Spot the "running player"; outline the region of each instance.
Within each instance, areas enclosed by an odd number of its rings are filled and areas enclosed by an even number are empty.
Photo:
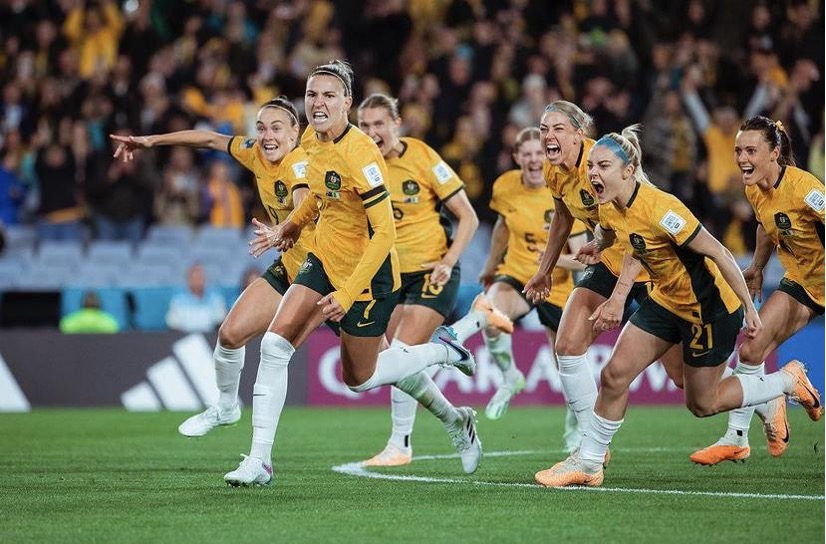
[[[278,228],[275,237],[276,248],[287,252],[299,238],[303,228],[317,220],[311,251],[287,291],[262,341],[259,377],[253,396],[254,412],[251,454],[244,457],[238,468],[223,476],[230,485],[270,484],[272,477],[271,453],[277,425],[286,398],[287,368],[294,351],[318,325],[327,319],[340,324],[343,381],[355,392],[363,392],[382,385],[395,384],[416,398],[419,392],[405,387],[405,378],[435,364],[453,365],[469,376],[476,370],[471,353],[460,345],[446,328],[437,330],[430,344],[407,347],[392,347],[379,353],[386,344],[384,334],[400,288],[397,254],[393,246],[396,237],[389,194],[385,182],[389,174],[378,147],[369,137],[348,122],[348,112],[352,103],[352,72],[346,62],[336,61],[315,67],[308,78],[305,94],[305,110],[310,124],[301,141],[308,155],[307,177],[311,194]],[[446,427],[462,435],[457,445],[460,455],[474,456],[478,446],[473,413],[459,412],[457,420],[446,420],[456,414],[444,414]]]
[[[751,299],[745,280],[730,252],[708,233],[681,201],[648,183],[642,170],[637,130],[635,126],[604,136],[594,145],[588,158],[589,178],[600,203],[599,226],[595,230],[595,239],[582,247],[577,257],[590,264],[600,258],[600,252],[618,240],[625,247],[627,264],[610,299],[597,310],[596,321],[604,308],[621,309],[632,286],[631,280],[642,266],[648,271],[654,285],[650,294],[623,329],[608,363],[601,373],[601,386],[592,417],[584,433],[580,449],[565,460],[536,474],[537,483],[550,487],[574,485],[599,486],[603,481],[603,464],[608,445],[623,422],[630,384],[644,369],[674,346],[682,342],[686,404],[695,416],[706,417],[728,410],[763,403],[785,394],[797,399],[811,413],[820,412],[820,399],[799,362],[793,360],[780,371],[765,376],[739,375],[723,378],[723,370],[732,351],[745,314],[746,336],[756,338],[762,332],[762,323]]]
[[[464,184],[436,152],[419,139],[398,136],[401,122],[396,99],[377,93],[366,98],[358,108],[358,127],[374,140],[386,161],[389,177],[387,184],[390,193],[396,229],[395,247],[398,252],[402,283],[397,304],[390,319],[387,334],[392,340],[391,346],[403,347],[425,343],[453,309],[457,298],[461,273],[458,261],[478,226],[478,220],[464,190]],[[391,387],[391,435],[386,446],[381,452],[365,462],[365,466],[397,466],[409,464],[412,459],[411,435],[418,403],[414,398],[396,387]],[[408,386],[420,391],[425,405],[434,413],[453,413],[452,419],[457,420],[456,409],[446,399],[427,372],[422,372],[405,379]],[[457,221],[456,236],[451,240],[440,212],[443,206],[455,215]],[[479,461],[468,458],[467,471]],[[458,408],[463,413],[473,412],[470,407]]]
[[[564,305],[574,286],[572,271],[585,268],[582,264],[572,259],[572,255],[586,240],[585,227],[577,220],[573,226],[566,250],[553,270],[552,288],[548,297],[537,305],[528,301],[523,293],[524,283],[530,279],[539,263],[547,241],[554,211],[554,201],[543,177],[543,153],[539,128],[524,128],[517,134],[513,148],[513,157],[519,168],[502,174],[494,183],[490,207],[499,214],[493,230],[490,254],[481,275],[480,280],[493,304],[513,320],[521,318],[535,308],[541,323],[545,326],[552,353]],[[482,334],[488,350],[495,363],[503,373],[503,382],[487,405],[486,416],[494,420],[501,418],[505,413],[512,397],[525,389],[525,378],[514,362],[510,335],[488,326]],[[566,442],[567,446],[572,446],[576,434],[568,430]]]
[[[575,219],[581,221],[592,233],[599,221],[597,195],[588,181],[586,159],[595,141],[585,136],[592,125],[592,118],[575,104],[559,100],[547,106],[540,125],[542,144],[546,157],[543,172],[545,180],[553,195],[555,212],[550,227],[548,241],[536,274],[526,283],[524,291],[530,301],[536,304],[546,300],[551,293],[553,279],[551,273],[568,241]],[[594,327],[585,326],[597,308],[609,298],[622,268],[622,251],[616,247],[603,252],[601,261],[587,267],[565,306],[556,337],[556,353],[561,384],[569,409],[575,413],[579,430],[585,430],[597,396],[597,385],[587,360],[587,349],[602,331]],[[631,298],[640,302],[647,297],[647,274],[642,272],[634,285]],[[679,386],[683,383],[679,371],[680,362],[669,356],[664,362],[671,378]]]
[[[299,132],[298,111],[286,97],[281,96],[264,104],[258,112],[255,139],[225,135],[205,130],[191,130],[144,136],[111,136],[119,145],[114,155],[130,161],[136,149],[178,145],[227,152],[254,174],[259,195],[274,225],[284,221],[293,208],[301,203],[309,192],[306,176],[307,159],[304,150],[297,146]],[[275,260],[262,276],[250,284],[238,298],[219,329],[218,341],[213,354],[219,398],[217,404],[183,422],[178,429],[182,435],[190,437],[202,436],[217,426],[235,424],[242,415],[237,401],[240,375],[244,365],[246,342],[266,331],[285,292],[307,255],[313,231],[309,228],[291,250]],[[269,227],[253,219],[260,235],[251,244],[256,256],[268,247],[266,234]]]
[[[743,273],[752,295],[762,302],[763,270],[775,248],[786,273],[779,285],[759,311],[764,328],[755,338],[746,340],[740,347],[735,373],[764,375],[764,358],[816,317],[824,314],[824,187],[822,182],[809,173],[796,167],[791,150],[791,142],[780,121],[775,122],[761,115],[749,119],[741,126],[736,138],[735,159],[742,173],[745,191],[758,219],[757,244],[752,263]],[[754,411],[763,422],[770,455],[777,457],[785,453],[790,437],[783,396],[753,408],[742,408],[729,412],[727,433],[714,444],[692,454],[691,460],[702,465],[711,465],[727,460],[744,460],[749,457],[748,431]]]

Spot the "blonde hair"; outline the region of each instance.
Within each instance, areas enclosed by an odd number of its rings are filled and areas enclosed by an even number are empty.
[[[582,130],[585,134],[593,124],[593,118],[574,103],[563,100],[558,100],[553,102],[545,107],[545,113],[552,112],[556,112],[561,113],[567,117],[571,125],[576,129]]]
[[[520,148],[526,142],[532,140],[541,140],[541,134],[538,128],[534,127],[526,127],[519,131],[516,136],[514,140],[513,149],[513,153],[518,153]]]
[[[621,154],[612,149],[617,156],[627,165],[631,164],[634,168],[633,174],[635,181],[647,184],[652,184],[642,168],[642,153],[639,136],[642,131],[642,124],[636,123],[623,129],[621,133],[612,132],[601,137],[597,142],[594,147],[601,145],[611,148],[612,147],[606,140],[613,142],[623,152]]]
[[[373,93],[362,101],[358,108],[358,111],[368,108],[385,108],[389,113],[392,119],[395,120],[400,118],[398,106],[398,100],[382,93]]]

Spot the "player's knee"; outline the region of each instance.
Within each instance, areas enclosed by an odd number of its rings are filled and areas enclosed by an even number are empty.
[[[742,363],[754,365],[760,364],[763,360],[763,354],[754,341],[746,341],[739,347],[739,359]]]
[[[371,379],[372,373],[369,374],[365,372],[353,371],[349,372],[343,373],[343,381],[351,391],[358,393],[369,391],[375,387]]]
[[[555,344],[555,349],[557,356],[573,356],[580,355],[587,350],[587,346],[582,346],[580,341],[571,338],[571,335],[558,335]]]
[[[612,365],[610,361],[602,370],[600,374],[600,388],[606,391],[617,394],[621,394],[630,387],[631,380],[625,371],[624,373],[616,364]]]
[[[708,417],[718,414],[719,410],[713,400],[697,399],[690,399],[686,398],[686,405],[689,410],[695,417],[702,418]]]
[[[247,340],[240,327],[236,326],[231,320],[225,320],[220,326],[218,335],[220,345],[228,349],[237,349],[244,346]]]

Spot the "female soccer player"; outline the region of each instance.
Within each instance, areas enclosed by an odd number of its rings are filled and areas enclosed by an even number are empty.
[[[490,254],[481,275],[481,281],[494,305],[514,320],[522,317],[535,308],[541,323],[545,326],[552,351],[556,342],[556,335],[564,306],[574,286],[572,271],[585,268],[582,264],[573,260],[571,255],[586,241],[585,226],[576,221],[567,245],[566,254],[561,256],[553,272],[552,290],[546,299],[537,304],[528,301],[523,293],[524,284],[531,278],[539,263],[546,244],[554,212],[554,201],[542,175],[544,153],[542,149],[540,130],[532,127],[519,131],[513,146],[514,159],[520,168],[502,174],[494,183],[490,207],[499,214],[493,230]],[[486,417],[496,420],[503,416],[512,397],[525,389],[525,379],[514,363],[510,335],[488,327],[482,335],[493,360],[505,375],[503,382],[486,407]]]
[[[308,77],[305,94],[305,111],[310,124],[301,141],[308,155],[307,177],[311,195],[277,228],[275,244],[282,251],[289,251],[307,225],[317,219],[312,248],[281,303],[262,341],[259,381],[254,390],[253,440],[250,455],[244,457],[238,468],[223,477],[231,485],[269,484],[272,479],[271,452],[276,429],[286,396],[287,367],[296,348],[322,321],[329,320],[340,323],[343,380],[354,392],[363,392],[382,385],[395,384],[416,398],[419,391],[405,387],[405,378],[435,364],[453,365],[470,376],[476,368],[470,352],[460,345],[446,328],[437,330],[430,344],[408,347],[393,347],[379,353],[400,285],[397,254],[393,246],[396,235],[387,185],[388,172],[376,143],[357,128],[349,124],[347,115],[352,102],[352,72],[346,63],[337,61],[315,67]],[[458,449],[471,449],[478,442],[472,413],[445,414],[445,425],[463,435]]]
[[[303,201],[309,191],[306,176],[307,159],[304,150],[297,146],[299,131],[298,111],[286,97],[281,96],[264,104],[258,112],[255,139],[225,135],[203,130],[191,130],[144,136],[111,136],[119,145],[114,155],[130,161],[136,149],[164,146],[183,146],[227,152],[255,175],[259,195],[272,221],[277,224],[285,220],[290,212]],[[295,246],[273,262],[263,275],[244,290],[221,325],[214,355],[217,385],[220,393],[217,405],[184,421],[179,427],[179,433],[191,437],[202,436],[217,426],[232,424],[240,420],[241,412],[237,402],[239,382],[245,356],[245,343],[266,331],[285,292],[307,255],[312,233],[309,228]],[[251,244],[255,256],[268,247],[266,235],[270,228],[253,219],[261,234]]]
[[[630,280],[642,266],[648,271],[654,285],[650,294],[623,329],[608,363],[601,373],[601,386],[592,417],[583,435],[580,449],[565,460],[536,474],[537,483],[551,487],[574,485],[599,486],[603,481],[603,461],[610,442],[622,423],[631,382],[649,365],[674,346],[682,342],[686,404],[695,416],[706,417],[724,411],[763,403],[785,394],[793,397],[810,410],[820,410],[820,399],[798,361],[789,362],[781,371],[766,376],[740,375],[722,378],[723,370],[732,351],[745,314],[746,336],[756,339],[762,330],[761,320],[753,304],[744,278],[729,251],[707,232],[681,201],[646,182],[641,166],[641,155],[636,126],[603,137],[594,145],[588,158],[589,179],[600,203],[599,226],[595,230],[595,240],[584,245],[577,256],[585,262],[595,262],[601,251],[620,239],[630,265],[625,267],[612,296],[598,310],[596,319],[600,321],[602,310],[612,307],[615,313],[621,309],[632,284]]]
[[[528,299],[535,304],[545,301],[551,293],[553,279],[551,273],[568,240],[575,220],[582,221],[591,232],[599,222],[597,196],[587,177],[586,159],[595,142],[584,134],[592,126],[592,118],[576,105],[566,101],[556,101],[547,106],[540,123],[542,146],[546,156],[543,172],[545,180],[553,195],[555,212],[550,227],[548,241],[537,271],[524,287]],[[594,312],[611,294],[622,269],[622,250],[610,248],[602,254],[601,261],[588,266],[569,298],[563,312],[556,338],[556,353],[561,384],[569,409],[575,413],[580,432],[585,429],[597,396],[597,387],[587,359],[587,350],[602,330],[587,325]],[[640,302],[648,296],[644,282],[649,279],[643,271],[632,289],[632,298]],[[678,386],[682,383],[681,375],[675,370],[679,365],[672,355],[664,361],[668,374]]]
[[[764,374],[764,358],[813,319],[824,313],[824,184],[809,173],[795,166],[790,140],[781,123],[762,116],[749,118],[741,127],[736,137],[735,160],[742,173],[745,191],[758,219],[757,244],[752,263],[743,273],[751,295],[762,302],[763,270],[775,248],[786,273],[779,286],[758,311],[764,327],[755,338],[746,340],[740,347],[735,373]],[[734,410],[729,413],[727,433],[714,444],[689,456],[696,463],[711,465],[727,460],[743,460],[749,457],[748,431],[753,413],[757,412],[764,425],[770,455],[777,457],[785,452],[790,437],[784,399],[780,397],[762,405]],[[808,411],[816,421],[820,416],[820,411]]]
[[[378,146],[386,162],[389,176],[387,183],[396,227],[396,249],[399,255],[401,283],[397,304],[391,316],[387,332],[392,341],[391,345],[403,347],[425,343],[453,309],[457,298],[461,272],[457,262],[478,227],[478,220],[464,190],[464,184],[435,151],[418,139],[398,136],[401,122],[396,100],[386,95],[377,93],[366,98],[358,107],[358,125]],[[398,466],[410,463],[413,457],[410,439],[419,402],[395,386],[391,392],[392,431],[385,449],[365,462],[365,466]],[[422,372],[405,379],[408,386],[420,391],[428,409],[435,413],[456,413],[457,409],[450,404],[427,373]],[[440,213],[443,205],[457,217],[456,233],[452,240]],[[462,460],[468,473],[478,464],[478,460],[470,457]],[[458,408],[463,413],[473,412],[470,407]],[[475,448],[468,452],[481,454],[481,448]]]

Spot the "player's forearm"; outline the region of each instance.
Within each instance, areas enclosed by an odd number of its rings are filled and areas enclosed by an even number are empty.
[[[725,280],[733,290],[746,309],[754,309],[753,302],[743,275],[733,256],[728,249],[720,245],[718,250],[712,258],[719,269]]]
[[[302,228],[314,220],[318,214],[317,197],[311,193],[309,193],[292,212],[287,219]]]
[[[550,227],[550,230],[546,247],[539,265],[538,273],[545,275],[549,274],[552,269],[556,265],[563,248],[570,234],[574,222],[573,217],[568,214],[558,212],[554,214]]]
[[[623,259],[622,268],[621,272],[611,296],[624,302],[630,293],[636,278],[642,269],[642,263],[625,252]]]
[[[478,227],[479,223],[478,219],[475,213],[468,213],[459,218],[455,235],[452,243],[442,260],[451,266],[455,265],[458,260],[471,241]]]
[[[614,243],[616,239],[616,235],[613,230],[605,229],[600,225],[597,225],[594,231],[594,238],[600,251],[602,251],[607,248],[611,247]]]
[[[756,235],[756,244],[751,266],[760,270],[764,269],[770,258],[774,250],[774,244],[761,225],[758,224]]]
[[[206,148],[218,150],[227,151],[226,147],[229,137],[225,135],[210,131],[198,130],[186,130],[169,133],[157,134],[146,136],[151,147],[160,146],[182,146],[196,148]]]
[[[570,254],[561,254],[557,260],[556,267],[571,271],[580,271],[585,269],[587,266],[580,262],[573,259],[574,255]]]
[[[491,247],[486,266],[492,269],[496,267],[501,262],[507,247],[509,234],[508,229],[501,217],[495,223],[491,237]]]
[[[390,200],[386,199],[366,209],[369,222],[373,229],[373,233],[361,258],[350,277],[340,291],[346,296],[346,301],[338,300],[347,310],[369,284],[387,258],[394,244],[396,237],[395,227]]]

